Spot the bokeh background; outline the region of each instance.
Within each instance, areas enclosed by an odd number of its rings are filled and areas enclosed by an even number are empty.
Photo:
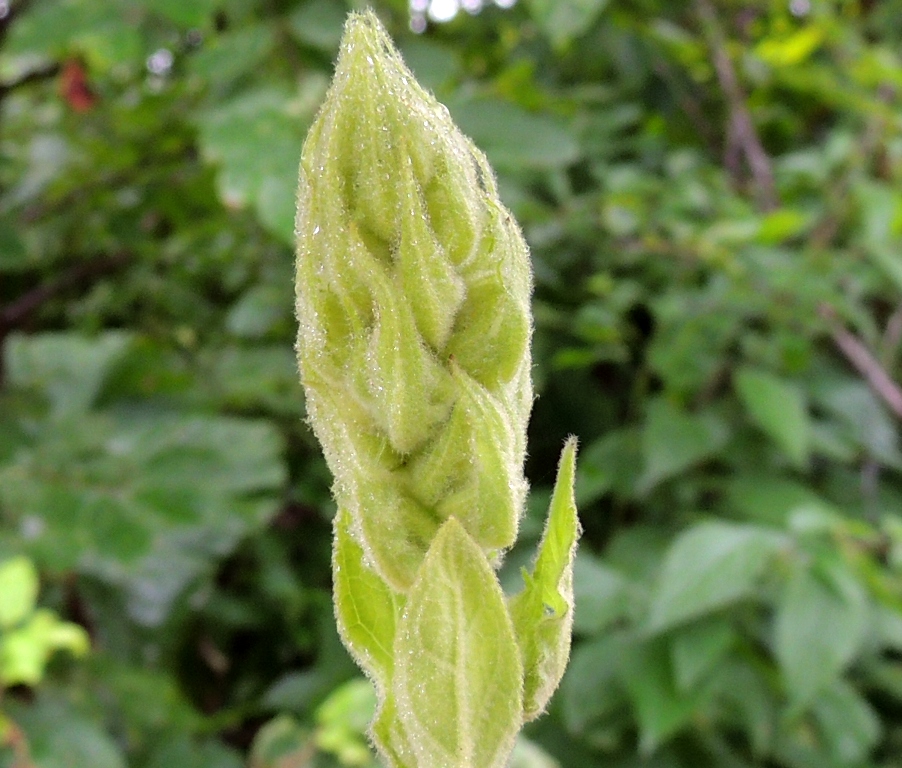
[[[576,567],[576,635],[571,667],[546,716],[528,728],[516,764],[535,768],[890,768],[902,766],[902,156],[902,2],[894,0],[387,0],[374,4],[416,74],[487,153],[531,247],[535,270],[535,406],[527,467],[533,490],[519,544],[501,574],[511,586],[539,536],[560,445],[569,432],[582,438],[578,498],[585,533]],[[330,599],[330,479],[305,420],[294,360],[292,219],[300,145],[328,83],[345,13],[362,3],[314,0],[0,0],[0,766],[7,768],[280,768],[373,766],[362,735],[373,700],[335,635]]]

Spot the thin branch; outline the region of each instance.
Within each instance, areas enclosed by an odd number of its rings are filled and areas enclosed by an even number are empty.
[[[24,73],[16,78],[12,80],[0,83],[0,101],[6,98],[9,94],[17,89],[32,83],[49,79],[56,76],[60,70],[60,65],[56,62],[52,62]]]
[[[704,34],[713,57],[713,62],[718,81],[727,101],[729,110],[728,137],[741,149],[750,170],[758,195],[758,204],[764,211],[771,211],[780,206],[771,161],[759,138],[747,106],[747,99],[727,50],[725,37],[714,7],[709,0],[695,0],[696,9],[701,20]]]
[[[891,377],[864,343],[837,322],[832,308],[823,305],[820,313],[830,324],[830,333],[837,347],[851,364],[864,378],[873,391],[899,419],[902,419],[902,388]]]
[[[130,258],[130,254],[122,252],[108,257],[98,258],[76,266],[67,271],[57,278],[37,286],[5,306],[0,306],[0,342],[10,330],[20,325],[44,304],[65,290],[104,275],[124,265]]]
[[[108,257],[99,258],[74,267],[56,279],[37,286],[5,306],[0,306],[0,387],[3,383],[4,373],[2,347],[6,337],[12,330],[20,326],[44,304],[66,290],[93,280],[117,269],[131,260],[131,253],[121,252]]]

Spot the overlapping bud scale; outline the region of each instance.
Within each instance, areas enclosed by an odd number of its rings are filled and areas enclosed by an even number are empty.
[[[350,21],[332,86],[304,147],[298,206],[298,356],[312,424],[334,475],[336,501],[348,513],[350,530],[372,566],[395,590],[407,591],[441,522],[454,516],[491,561],[514,543],[526,492],[523,468],[526,426],[532,402],[529,347],[531,279],[527,249],[515,224],[499,201],[493,175],[483,155],[457,129],[446,110],[416,82],[373,18],[365,14]]]

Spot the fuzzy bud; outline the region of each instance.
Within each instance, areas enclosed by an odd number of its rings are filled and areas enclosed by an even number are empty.
[[[526,492],[523,470],[526,426],[532,402],[529,347],[531,277],[528,252],[520,232],[499,199],[488,162],[453,123],[447,110],[417,84],[371,13],[350,18],[332,85],[308,137],[302,156],[297,224],[298,258],[297,276],[298,356],[311,422],[335,477],[335,498],[351,517],[351,532],[381,576],[396,589],[409,589],[434,533],[453,515],[491,560],[514,543]]]

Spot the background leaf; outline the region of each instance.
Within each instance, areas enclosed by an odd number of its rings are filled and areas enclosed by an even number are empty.
[[[797,705],[807,705],[816,694],[835,681],[841,671],[854,655],[863,638],[867,619],[867,603],[861,587],[849,574],[840,572],[828,580],[809,570],[797,568],[786,588],[775,620],[775,646],[776,654],[786,677],[788,697]]]
[[[608,4],[607,0],[562,0],[556,3],[549,0],[529,0],[529,6],[532,14],[544,32],[555,44],[560,45],[585,32],[596,18]]]
[[[648,620],[650,630],[659,631],[728,605],[752,594],[759,579],[779,551],[782,544],[781,537],[765,529],[714,521],[700,524],[688,530],[676,539],[665,557],[652,594]]]
[[[664,400],[650,401],[642,437],[645,471],[640,482],[642,487],[650,487],[665,479],[677,474],[711,456],[715,455],[726,439],[726,435],[721,425],[715,420],[704,419],[684,412]]]
[[[39,584],[37,571],[29,560],[22,555],[11,559],[0,561],[0,628],[7,628],[12,627],[20,622],[34,609],[38,594]]]
[[[793,462],[800,466],[807,461],[809,450],[809,420],[805,403],[800,391],[765,371],[745,368],[737,372],[735,385],[739,396],[752,418],[784,451]]]

